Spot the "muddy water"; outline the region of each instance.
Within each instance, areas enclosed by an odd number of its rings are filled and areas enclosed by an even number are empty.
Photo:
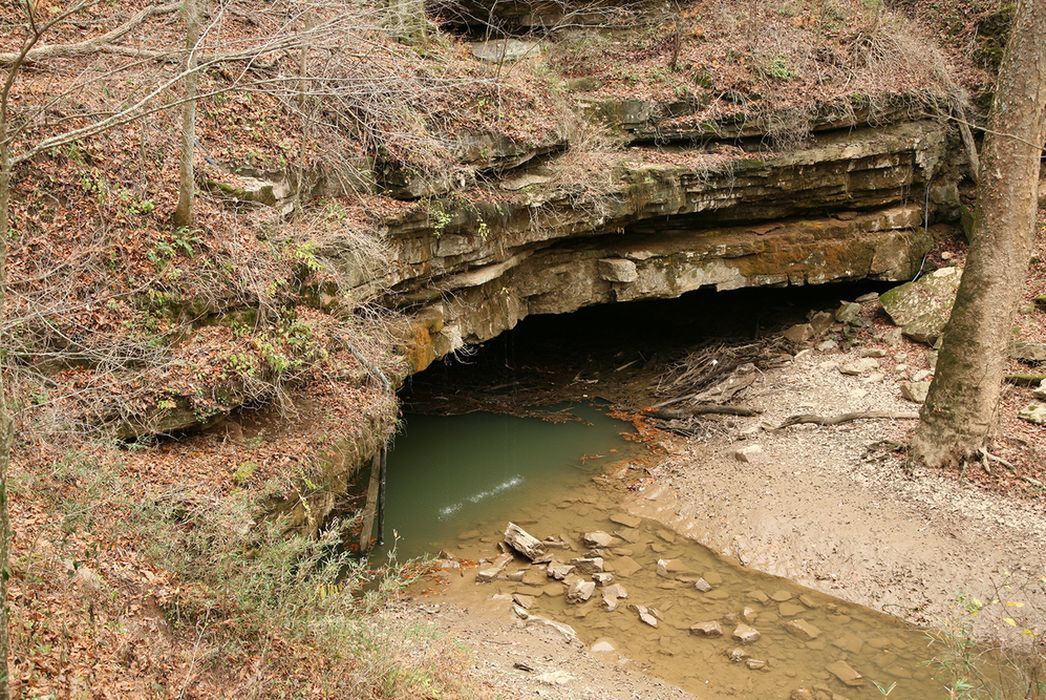
[[[549,577],[545,565],[531,565],[517,556],[492,583],[477,583],[475,569],[448,577],[443,595],[467,607],[497,596],[507,616],[539,616],[571,626],[579,639],[611,663],[627,664],[666,679],[700,697],[788,698],[795,689],[808,688],[814,697],[878,698],[893,685],[892,698],[948,697],[934,657],[940,651],[925,632],[896,619],[733,564],[653,521],[628,516],[628,493],[598,484],[597,474],[621,470],[621,462],[638,456],[637,447],[617,434],[628,427],[583,406],[576,410],[592,424],[548,424],[540,421],[484,415],[415,419],[389,458],[389,526],[401,530],[401,554],[444,549],[463,560],[495,559],[507,520],[515,522],[537,537],[561,537],[571,549],[549,549],[558,563],[589,555],[602,557],[604,568],[628,595],[609,611],[600,586],[585,602],[569,602],[566,593],[570,585],[593,578],[573,570],[562,582]],[[584,545],[585,533],[606,532],[614,541],[597,548]],[[717,623],[721,636],[708,636],[690,629],[703,623]],[[650,612],[647,624],[632,606],[642,606]]]

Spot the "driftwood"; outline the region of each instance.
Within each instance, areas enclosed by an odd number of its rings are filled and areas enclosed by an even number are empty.
[[[546,554],[546,545],[514,523],[509,522],[504,533],[504,540],[507,545],[527,558],[532,561],[539,559]]]
[[[825,426],[831,426],[862,419],[881,419],[902,420],[919,419],[918,413],[881,411],[861,411],[826,417],[812,414],[795,415],[785,419],[777,429],[779,430],[793,425],[809,423]]]
[[[754,416],[759,415],[760,411],[744,407],[726,404],[703,404],[695,406],[677,409],[659,408],[651,408],[646,411],[647,415],[656,418],[667,420],[680,420],[702,415],[710,414],[744,416]]]

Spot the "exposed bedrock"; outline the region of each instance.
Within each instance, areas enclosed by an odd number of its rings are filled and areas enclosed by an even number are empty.
[[[932,243],[924,228],[927,219],[954,215],[958,200],[943,127],[931,121],[821,135],[811,147],[782,155],[746,154],[724,161],[656,159],[656,152],[634,148],[622,162],[610,163],[617,175],[602,191],[581,195],[557,184],[555,168],[533,168],[515,178],[528,184],[516,190],[514,185],[460,202],[452,199],[413,210],[387,223],[396,261],[381,279],[395,289],[386,302],[409,311],[411,322],[402,349],[411,371],[418,371],[443,354],[496,336],[531,314],[568,312],[597,303],[672,297],[710,285],[720,290],[757,286],[784,286],[861,279],[904,280],[912,276]]]

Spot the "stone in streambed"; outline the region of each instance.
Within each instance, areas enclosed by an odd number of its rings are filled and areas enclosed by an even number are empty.
[[[769,597],[774,601],[779,603],[787,601],[793,598],[793,593],[785,589],[779,589],[771,593]]]
[[[619,584],[613,584],[602,590],[602,602],[604,607],[609,611],[614,611],[618,606],[618,600],[627,598],[628,594],[624,587]]]
[[[745,662],[746,667],[751,670],[759,670],[763,669],[767,666],[767,662],[765,660],[761,660],[749,658]]]
[[[597,572],[592,575],[592,580],[598,585],[596,586],[604,587],[613,582],[614,578],[613,574],[606,572]]]
[[[639,571],[643,567],[628,555],[611,561],[611,571],[617,576],[624,577],[628,577]]]
[[[744,644],[750,644],[759,640],[761,636],[759,632],[754,628],[746,624],[742,623],[737,625],[732,634],[733,638]]]
[[[785,629],[791,634],[795,636],[808,641],[813,640],[820,636],[821,632],[817,627],[802,619],[793,619],[784,624]]]
[[[578,573],[588,575],[599,573],[604,571],[604,560],[600,557],[584,557],[572,559],[570,563],[573,565]]]
[[[611,640],[604,638],[602,638],[595,641],[590,648],[590,651],[594,653],[612,653],[617,651],[617,648]]]
[[[561,581],[574,570],[574,565],[553,561],[548,564],[547,571],[548,577]]]
[[[584,602],[590,599],[595,590],[595,583],[591,581],[577,581],[569,587],[566,595],[568,602],[579,603]]]
[[[641,523],[641,518],[627,514],[621,513],[610,515],[610,521],[628,528],[637,528]]]
[[[722,636],[723,632],[720,623],[716,620],[697,623],[697,624],[690,626],[690,634],[699,635],[707,637],[717,637]]]
[[[694,583],[695,589],[702,593],[710,591],[712,588],[711,584],[704,578],[702,577],[697,579]]]
[[[778,608],[779,614],[783,617],[792,617],[805,611],[806,607],[792,602],[785,602],[780,604]]]
[[[846,685],[852,687],[862,686],[864,683],[863,676],[854,669],[844,660],[839,660],[827,666],[826,670]]]
[[[582,542],[589,547],[605,548],[613,546],[618,541],[611,535],[603,531],[596,531],[583,534]]]
[[[521,607],[528,610],[534,606],[536,599],[532,596],[515,592],[512,596],[512,600]]]
[[[545,544],[528,533],[515,523],[509,522],[503,534],[504,542],[512,549],[518,552],[528,559],[533,561],[547,554]]]
[[[668,578],[673,578],[678,575],[686,572],[687,568],[677,559],[658,559],[656,566],[657,575]]]
[[[632,604],[629,608],[638,614],[640,620],[647,625],[654,627],[658,627],[658,620],[651,609],[645,606]]]
[[[476,578],[477,582],[490,582],[498,578],[502,571],[513,558],[511,554],[503,553],[496,558],[489,566],[477,571]]]

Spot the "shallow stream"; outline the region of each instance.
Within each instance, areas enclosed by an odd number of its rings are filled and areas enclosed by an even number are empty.
[[[736,565],[656,522],[628,514],[629,500],[637,498],[605,475],[619,473],[625,463],[651,458],[641,443],[626,438],[633,426],[607,416],[599,406],[583,405],[568,408],[576,420],[563,422],[480,413],[452,416],[410,416],[388,459],[386,533],[396,530],[398,559],[445,551],[462,561],[494,560],[508,520],[517,523],[538,538],[561,537],[570,549],[549,548],[556,562],[568,564],[576,557],[598,556],[613,580],[596,587],[587,601],[567,601],[569,587],[593,579],[576,568],[559,581],[549,576],[544,564],[534,566],[518,555],[489,583],[477,583],[475,568],[447,578],[444,595],[464,605],[496,596],[503,599],[505,616],[545,618],[571,626],[579,639],[611,663],[626,664],[661,677],[701,697],[745,697],[788,698],[794,689],[809,688],[812,697],[880,697],[891,688],[893,698],[947,698],[945,674],[935,660],[944,650],[926,632],[895,618]],[[585,543],[585,534],[602,531],[613,540],[600,547]],[[607,586],[620,583],[628,597],[604,602]],[[644,606],[651,616],[644,622],[635,606]],[[707,623],[711,635],[690,628]]]

